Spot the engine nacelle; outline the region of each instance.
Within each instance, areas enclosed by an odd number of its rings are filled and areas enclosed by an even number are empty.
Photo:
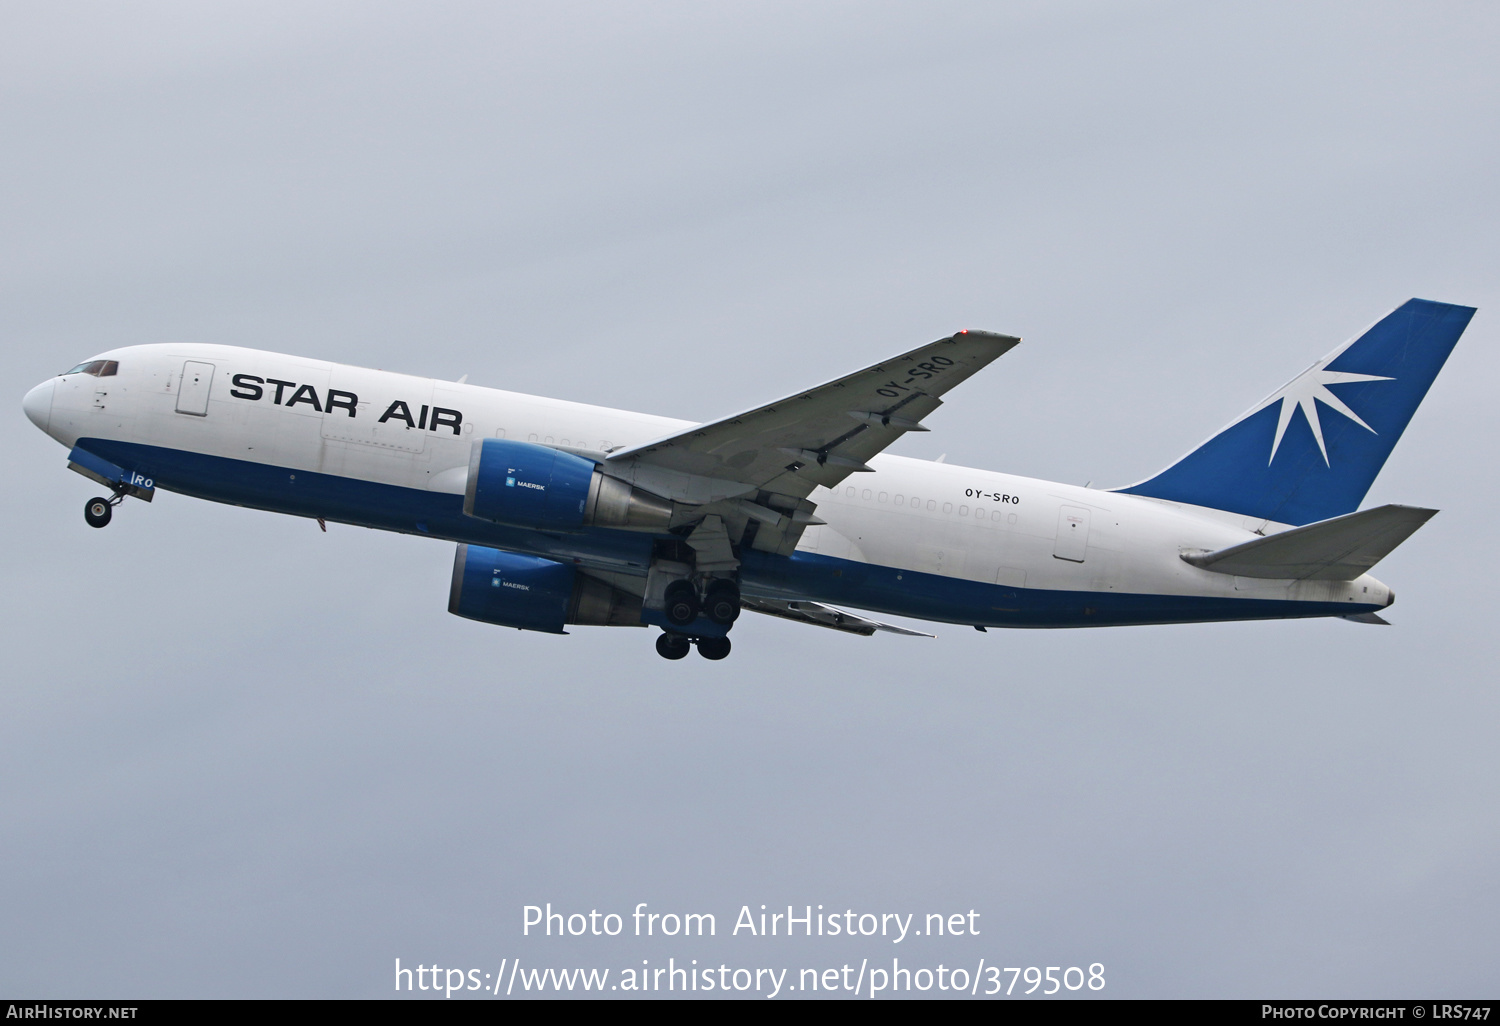
[[[564,633],[564,625],[641,626],[641,599],[577,572],[573,566],[541,558],[515,554],[484,547],[460,544],[456,551],[448,610],[453,614],[493,624],[550,633]]]
[[[673,503],[603,473],[593,461],[543,445],[492,438],[477,441],[472,448],[463,509],[467,515],[498,523],[555,531],[578,531],[588,527],[665,532],[670,526]]]

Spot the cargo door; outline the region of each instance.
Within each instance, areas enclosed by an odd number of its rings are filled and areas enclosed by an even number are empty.
[[[1089,527],[1089,510],[1085,508],[1065,505],[1060,508],[1054,552],[1055,558],[1080,563],[1085,560]]]
[[[176,412],[197,416],[206,416],[214,370],[214,364],[195,361],[185,361],[177,393]]]

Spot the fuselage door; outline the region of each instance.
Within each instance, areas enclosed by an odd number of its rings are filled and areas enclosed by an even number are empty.
[[[198,416],[206,416],[214,369],[213,364],[189,360],[185,361],[179,384],[175,412]]]
[[[1054,552],[1055,558],[1082,563],[1085,559],[1089,527],[1089,509],[1064,505],[1060,509]]]

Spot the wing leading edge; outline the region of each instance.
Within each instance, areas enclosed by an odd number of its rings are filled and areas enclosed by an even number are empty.
[[[869,470],[866,462],[908,431],[925,430],[920,421],[942,404],[939,397],[1018,344],[1020,338],[980,331],[964,331],[830,382],[766,405],[610,455],[607,463],[618,472],[633,464],[704,478],[735,482],[752,489],[803,500],[817,486],[834,487],[851,473]]]

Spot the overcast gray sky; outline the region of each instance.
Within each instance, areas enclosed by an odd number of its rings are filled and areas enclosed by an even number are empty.
[[[1477,3],[285,4],[0,5],[0,364],[6,395],[0,759],[0,994],[11,996],[380,996],[391,992],[394,962],[496,970],[501,959],[616,969],[670,958],[749,968],[880,964],[1105,965],[1108,996],[1493,996],[1500,931],[1500,761],[1496,738],[1496,283],[1500,10]],[[566,639],[490,628],[445,613],[451,546],[159,495],[90,531],[79,507],[95,490],[21,414],[20,397],[34,382],[114,345],[173,340],[231,343],[704,420],[776,397],[968,326],[1024,335],[1024,344],[960,389],[902,453],[1078,483],[1123,485],[1157,470],[1385,311],[1414,296],[1482,307],[1367,500],[1437,506],[1444,511],[1378,568],[1400,597],[1384,630],[1335,621],[1020,632],[938,627],[939,640],[852,637],[747,615],[727,662],[659,660],[647,631],[583,628]],[[884,913],[979,911],[980,937],[887,941],[726,937],[741,905]],[[549,902],[562,910],[715,912],[720,936],[703,942],[522,938],[521,906]]]

